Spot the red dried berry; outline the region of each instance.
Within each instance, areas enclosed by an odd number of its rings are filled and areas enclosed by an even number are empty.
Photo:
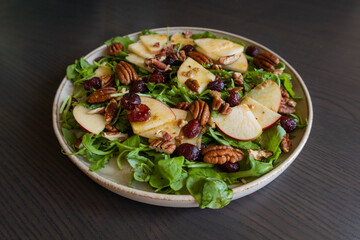
[[[138,80],[140,81],[134,81],[130,89],[130,92],[138,93],[142,93],[146,91],[147,89],[146,85],[144,81]]]
[[[140,122],[147,121],[150,117],[150,110],[148,106],[144,104],[139,104],[141,105],[135,105],[134,109],[128,114],[127,115],[127,119],[131,122]]]
[[[229,95],[226,101],[229,103],[231,107],[234,107],[240,104],[240,98],[238,93],[236,92],[238,91],[231,91],[230,90]]]
[[[218,79],[218,80],[213,81],[209,83],[207,87],[208,89],[221,92],[224,88],[224,82],[222,80]]]
[[[178,156],[184,156],[187,160],[191,161],[195,161],[198,160],[200,153],[199,149],[194,145],[187,143],[182,143],[176,150],[175,155]]]
[[[89,91],[93,88],[96,89],[100,89],[101,87],[101,82],[100,78],[97,77],[93,77],[93,78],[86,80],[83,82],[84,89],[87,91]]]
[[[189,138],[193,138],[197,136],[199,134],[200,130],[200,123],[196,120],[195,119],[190,121],[183,127],[183,133],[185,137]]]
[[[165,82],[165,78],[161,72],[155,71],[154,71],[150,77],[149,76],[148,82],[161,83]]]
[[[255,57],[259,52],[258,48],[255,46],[249,46],[248,48],[247,46],[246,53],[247,55],[253,57]]]
[[[219,166],[222,171],[229,172],[229,173],[231,172],[235,172],[239,171],[240,168],[238,162],[233,163],[229,162],[227,162],[221,165],[219,165]]]
[[[296,129],[297,125],[296,121],[293,119],[288,117],[282,116],[280,119],[280,123],[281,125],[287,133],[293,132]]]
[[[164,63],[167,65],[173,65],[176,61],[177,60],[169,56],[167,56],[163,62]]]
[[[188,54],[188,53],[193,51],[196,49],[191,45],[186,45],[182,47],[181,50],[184,50],[186,54],[187,56]]]
[[[141,104],[141,100],[139,96],[136,94],[131,92],[124,95],[121,99],[121,107],[127,110],[132,110],[136,107],[134,106]]]

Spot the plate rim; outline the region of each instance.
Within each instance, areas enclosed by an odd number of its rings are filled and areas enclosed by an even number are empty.
[[[284,62],[286,66],[296,77],[304,94],[307,105],[308,124],[302,137],[296,149],[278,166],[262,176],[246,184],[233,188],[234,196],[233,200],[247,195],[263,187],[269,183],[282,173],[295,159],[299,154],[305,145],[309,137],[313,122],[313,109],[310,94],[302,78],[299,74],[287,61],[270,49],[255,41],[247,38],[241,35],[215,29],[199,27],[191,27],[177,26],[175,27],[170,27],[154,28],[149,30],[156,31],[168,31],[166,30],[177,31],[191,30],[198,31],[208,31],[214,34],[220,34],[232,37],[236,39],[242,39],[248,42],[256,45],[278,56],[282,62]],[[138,198],[133,200],[144,202],[143,198],[163,201],[163,204],[160,203],[146,202],[150,204],[164,206],[170,206],[171,202],[181,202],[187,204],[197,204],[197,202],[193,196],[189,195],[181,195],[165,194],[145,191],[129,187],[109,180],[95,172],[90,171],[88,166],[85,165],[79,158],[74,155],[67,155],[78,168],[93,180],[104,187],[122,196],[130,198],[131,194]],[[65,75],[58,88],[53,103],[52,114],[53,126],[56,136],[63,150],[67,153],[71,153],[73,152],[62,136],[60,128],[58,109],[59,109],[59,99],[64,88],[68,80]],[[90,52],[84,58],[88,58],[106,46],[105,43]],[[139,35],[140,31],[125,35],[130,37]],[[243,195],[239,196],[241,192]]]

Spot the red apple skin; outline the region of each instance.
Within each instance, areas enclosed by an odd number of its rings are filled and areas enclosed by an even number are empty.
[[[228,137],[229,137],[235,140],[242,141],[251,141],[257,139],[261,134],[261,133],[257,136],[255,138],[249,139],[243,140],[245,139],[240,139],[234,138],[234,137],[227,134],[219,128],[219,126],[215,123],[216,126],[218,130]]]
[[[281,117],[280,115],[279,118],[273,123],[268,126],[263,128],[263,130],[265,130],[271,127],[277,123]]]

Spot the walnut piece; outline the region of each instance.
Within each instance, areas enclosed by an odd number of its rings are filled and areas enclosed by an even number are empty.
[[[213,146],[206,148],[203,149],[201,153],[202,153],[204,162],[215,164],[223,164],[227,162],[235,163],[243,159],[244,155],[244,154],[241,150],[230,147],[232,146],[219,145],[217,146]]]
[[[156,139],[151,141],[149,146],[150,148],[155,150],[155,151],[164,153],[168,154],[172,154],[175,150],[176,149],[176,145],[170,141],[168,140],[169,141],[158,139]]]
[[[194,119],[195,119],[199,122],[201,126],[204,126],[208,121],[210,116],[210,112],[209,107],[206,102],[205,102],[201,100],[197,100],[191,104],[189,108],[190,111],[193,115]]]
[[[273,155],[273,152],[272,151],[264,150],[255,150],[249,149],[247,150],[248,152],[254,159],[255,160],[259,161],[265,158],[267,158]]]
[[[185,85],[191,90],[195,92],[198,92],[200,87],[199,82],[197,80],[189,78],[189,80],[188,78],[185,82]]]
[[[164,72],[168,70],[171,70],[170,65],[167,65],[159,60],[155,58],[146,58],[144,62],[145,64],[151,68],[152,68],[159,71]]]
[[[289,152],[291,148],[292,144],[292,143],[289,137],[289,133],[286,133],[283,138],[280,145],[282,150],[285,152]]]

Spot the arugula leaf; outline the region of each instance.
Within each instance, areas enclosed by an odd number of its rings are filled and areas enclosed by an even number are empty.
[[[255,143],[251,141],[238,141],[228,137],[222,133],[216,130],[214,129],[216,128],[209,128],[207,132],[206,131],[206,135],[212,138],[217,142],[222,145],[232,146],[233,147],[243,149],[260,149],[260,147]]]
[[[79,60],[75,60],[74,64],[68,66],[66,71],[67,73],[67,78],[71,80],[74,84],[76,86],[80,84],[85,80],[94,75],[95,75],[94,70],[98,67],[94,65],[92,65],[86,61],[82,56]]]
[[[149,30],[145,29],[147,30],[142,30],[140,34],[140,36],[145,35],[152,35],[159,34],[157,32]]]
[[[134,170],[132,177],[137,181],[142,182],[147,182],[151,179],[150,178],[154,164],[147,158],[143,156],[139,155],[140,150],[142,149],[137,149],[129,152],[126,157],[128,162]]]
[[[290,117],[294,119],[297,124],[297,127],[295,128],[303,128],[307,126],[308,125],[308,121],[306,117],[304,121],[301,117],[300,117],[295,114],[288,114]]]
[[[291,77],[291,75],[286,73],[282,73],[280,76],[280,80],[281,80],[284,87],[288,93],[289,93],[292,98],[295,98],[296,97],[294,92],[292,88]]]
[[[67,129],[63,127],[62,126],[62,130],[63,136],[65,140],[68,144],[70,147],[74,149],[74,145],[76,140],[76,136],[75,135],[72,131]]]
[[[128,132],[132,130],[131,125],[129,121],[126,116],[127,116],[127,112],[126,110],[122,110],[120,113],[119,117],[116,123],[115,122],[115,127],[121,132]]]
[[[126,52],[128,52],[128,45],[133,44],[131,43],[135,43],[136,42],[132,40],[127,36],[123,37],[119,36],[112,38],[106,41],[105,42],[106,45],[109,46],[117,42],[119,42],[123,45],[125,53]]]

